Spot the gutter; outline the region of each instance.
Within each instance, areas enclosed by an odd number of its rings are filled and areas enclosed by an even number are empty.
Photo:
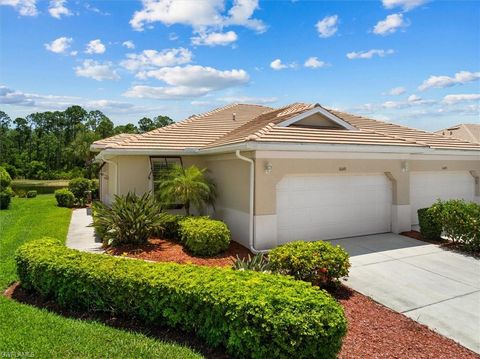
[[[255,254],[268,252],[268,250],[256,250],[254,242],[254,198],[255,176],[255,172],[254,161],[240,154],[240,150],[236,150],[235,154],[237,158],[244,161],[249,163],[250,167],[250,181],[249,192],[250,190],[249,197],[249,249]]]

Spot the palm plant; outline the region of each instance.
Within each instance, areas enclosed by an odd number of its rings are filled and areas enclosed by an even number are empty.
[[[175,163],[156,184],[157,194],[157,198],[162,205],[167,206],[175,204],[183,204],[186,214],[190,215],[191,208],[193,207],[202,212],[205,206],[209,205],[213,206],[216,198],[216,187],[212,180],[206,176],[206,169],[201,169],[194,165],[185,168]]]

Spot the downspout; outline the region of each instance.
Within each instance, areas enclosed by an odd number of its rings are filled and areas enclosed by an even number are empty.
[[[235,154],[238,159],[248,162],[250,166],[250,181],[249,192],[250,190],[249,197],[249,249],[255,254],[261,253],[268,252],[267,250],[256,250],[254,243],[254,198],[255,176],[255,172],[254,161],[251,159],[241,155],[240,150],[236,150]]]

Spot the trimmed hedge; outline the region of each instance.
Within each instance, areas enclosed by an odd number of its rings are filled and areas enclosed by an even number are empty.
[[[26,198],[35,198],[37,195],[37,191],[35,190],[31,190],[26,193]]]
[[[350,266],[348,253],[342,248],[323,241],[308,242],[302,241],[295,241],[277,247],[269,252],[269,260],[272,270],[284,274],[293,276],[297,279],[306,281],[319,286],[327,284],[337,283],[340,277],[348,275]]]
[[[439,223],[437,219],[433,216],[429,208],[422,208],[417,211],[419,221],[420,231],[424,239],[429,240],[437,240],[441,239],[442,227],[441,223]]]
[[[105,311],[129,317],[135,317],[148,323],[182,328],[187,331],[195,332],[212,347],[225,347],[231,356],[242,358],[335,358],[347,329],[347,323],[341,306],[324,291],[307,283],[287,277],[250,271],[236,271],[229,269],[171,263],[154,263],[81,252],[64,247],[59,241],[52,239],[42,239],[22,245],[16,253],[17,270],[22,284],[25,288],[34,290],[66,307],[76,309]]]
[[[226,250],[229,246],[231,239],[231,234],[227,226],[223,221],[213,220],[207,217],[187,217],[179,223],[180,225],[179,232],[181,241],[192,254],[202,256],[214,256]]]
[[[65,188],[64,189],[60,189],[55,191],[55,196],[57,203],[58,207],[65,207],[70,208],[74,206],[75,198],[74,194],[69,190]]]
[[[8,209],[10,205],[11,199],[11,195],[8,193],[4,191],[2,192],[0,192],[0,210]]]

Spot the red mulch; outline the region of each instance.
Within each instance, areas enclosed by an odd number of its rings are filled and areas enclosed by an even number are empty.
[[[434,359],[451,358],[480,358],[480,356],[465,348],[453,341],[434,332],[426,327],[399,313],[393,311],[365,296],[346,287],[342,286],[332,294],[343,306],[349,323],[348,329],[339,358],[414,358],[419,359],[430,358]]]
[[[141,245],[126,245],[108,249],[107,252],[113,255],[120,255],[135,258],[163,262],[191,263],[192,264],[210,266],[231,266],[237,255],[241,258],[245,258],[251,253],[248,249],[236,242],[232,241],[228,249],[224,252],[216,256],[207,258],[194,256],[186,251],[182,245],[176,242],[154,238],[149,240],[147,244]]]

